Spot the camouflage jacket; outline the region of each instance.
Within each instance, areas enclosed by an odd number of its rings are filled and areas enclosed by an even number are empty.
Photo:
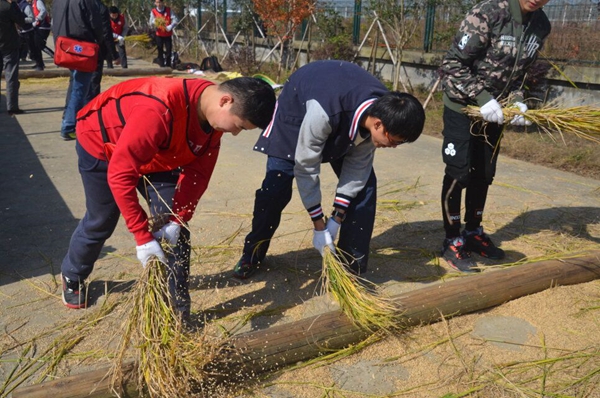
[[[545,13],[540,9],[531,13],[524,19],[520,10],[519,0],[486,0],[473,7],[462,22],[452,45],[444,59],[440,69],[445,105],[459,113],[465,105],[476,105],[481,106],[493,98],[500,100],[512,93],[517,100],[523,100],[522,85],[527,69],[536,59],[545,39],[551,31],[550,23]]]

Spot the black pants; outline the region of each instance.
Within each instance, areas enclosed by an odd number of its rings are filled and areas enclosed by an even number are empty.
[[[243,253],[243,257],[246,262],[258,263],[262,261],[266,255],[271,241],[280,223],[282,212],[291,199],[292,195],[294,161],[269,156],[267,161],[266,174],[261,187],[256,191],[251,232],[246,236]],[[347,210],[345,220],[341,225],[339,238],[337,246],[342,252],[347,254],[346,259],[349,266],[356,272],[361,274],[366,272],[369,256],[369,248],[375,219],[377,192],[377,185],[375,173],[372,169],[369,178],[365,186],[353,200]],[[330,163],[338,178],[342,170],[343,158]]]
[[[488,190],[495,176],[497,159],[500,148],[500,142],[503,126],[492,123],[475,122],[464,114],[453,111],[445,106],[443,116],[444,125],[443,134],[444,138],[442,152],[443,161],[446,165],[441,195],[442,212],[446,238],[453,238],[460,235],[462,190],[466,188],[465,201],[465,229],[472,231],[481,225]]]
[[[158,60],[159,66],[164,67],[171,67],[172,45],[172,36],[166,37],[156,36],[156,41],[158,52]]]

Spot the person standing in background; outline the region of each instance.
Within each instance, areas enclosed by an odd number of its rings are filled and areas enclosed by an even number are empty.
[[[155,8],[152,9],[149,23],[151,28],[155,29],[158,56],[157,60],[160,67],[171,67],[172,42],[173,28],[178,24],[178,19],[172,11],[170,7],[166,7],[163,0],[155,0]]]
[[[54,0],[53,7],[54,20],[52,24],[52,32],[55,41],[60,36],[96,43],[102,48],[105,44],[101,7],[103,5],[97,0]],[[76,117],[77,113],[87,102],[88,93],[92,81],[93,73],[71,70],[71,83],[67,95],[67,103],[62,121],[60,135],[62,139],[66,141],[75,139]]]
[[[125,36],[127,36],[129,27],[123,14],[121,14],[119,8],[115,6],[109,7],[111,30],[112,28],[113,39],[116,45],[118,51],[120,64],[123,69],[128,68],[127,62],[127,58],[125,44]]]
[[[104,44],[100,46],[97,68],[93,73],[91,84],[86,99],[86,103],[88,102],[101,93],[101,84],[103,73],[104,62],[106,61],[108,65],[111,65],[114,59],[118,59],[118,55],[113,38],[110,15],[108,7],[101,3],[99,7],[100,9],[103,32]]]
[[[35,19],[32,24],[34,28],[34,37],[35,45],[40,54],[41,66],[43,70],[45,66],[40,52],[44,52],[52,57],[54,56],[53,51],[46,47],[46,42],[51,30],[51,19],[45,5],[44,0],[33,0],[31,3]]]
[[[28,51],[31,58],[34,62],[34,69],[40,71],[44,70],[44,66],[40,49],[37,48],[34,35],[35,35],[33,23],[35,19],[33,9],[31,5],[31,0],[19,0],[18,5],[20,10],[25,16],[26,23],[18,27],[18,31],[19,35],[24,43],[23,43],[27,50],[23,49],[20,58],[24,61],[26,57]]]
[[[25,113],[18,107],[19,85],[20,85],[18,77],[19,73],[20,54],[20,39],[15,25],[23,26],[26,22],[26,17],[20,10],[16,2],[9,0],[0,0],[0,75],[4,67],[5,73],[6,89],[7,109],[9,116]]]
[[[463,21],[451,47],[444,59],[440,68],[444,104],[442,157],[446,166],[441,195],[443,222],[446,235],[441,254],[451,267],[462,272],[475,272],[479,270],[471,256],[471,252],[490,259],[502,259],[505,255],[503,250],[495,246],[481,225],[488,189],[494,179],[504,120],[501,103],[509,101],[505,106],[517,107],[523,115],[518,115],[509,122],[513,125],[523,126],[532,124],[526,117],[528,106],[524,103],[523,82],[528,68],[534,63],[543,44],[551,29],[550,23],[542,8],[550,0],[486,0],[474,6]],[[463,111],[467,105],[479,105],[483,121],[471,119]],[[461,197],[465,188],[465,227],[461,234]]]

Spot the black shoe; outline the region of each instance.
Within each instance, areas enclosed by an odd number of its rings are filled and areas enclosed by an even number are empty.
[[[233,271],[234,277],[241,279],[247,279],[255,273],[258,268],[258,264],[253,264],[246,261],[243,257],[235,264]]]
[[[68,141],[76,139],[76,135],[75,132],[63,132],[61,131],[60,135],[63,140]]]
[[[68,308],[75,309],[79,309],[86,308],[87,304],[86,286],[84,282],[79,280],[71,280],[66,277],[61,275],[63,287],[62,296],[63,302]]]
[[[12,116],[17,115],[24,114],[25,112],[25,111],[20,109],[17,109],[13,110],[8,110],[8,114],[12,117]]]
[[[465,241],[465,246],[466,250],[473,252],[483,257],[491,259],[502,259],[506,256],[503,250],[495,246],[487,234],[484,233],[483,228],[481,226],[474,231],[463,231],[462,235]]]
[[[466,250],[464,240],[462,236],[444,240],[442,252],[442,256],[448,263],[451,267],[461,272],[470,273],[479,272],[476,262],[471,257],[470,252]]]

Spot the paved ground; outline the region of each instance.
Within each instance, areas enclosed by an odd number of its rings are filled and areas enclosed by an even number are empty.
[[[0,107],[0,308],[0,329],[5,333],[20,327],[18,321],[35,331],[56,325],[59,319],[74,316],[62,306],[56,286],[43,294],[32,288],[30,281],[40,281],[49,287],[57,275],[72,232],[84,212],[82,189],[77,170],[74,143],[61,141],[59,134],[66,79],[45,80],[29,79],[22,82],[20,107],[27,112],[14,118],[7,116],[4,90]],[[225,263],[212,264],[211,268],[193,267],[198,292],[214,286],[213,306],[242,306],[247,300],[276,301],[278,289],[286,289],[279,294],[298,296],[291,302],[300,309],[280,317],[253,321],[242,330],[256,329],[328,309],[320,299],[313,299],[316,282],[296,275],[318,271],[319,259],[310,247],[310,224],[297,195],[289,206],[265,267],[253,282],[241,283],[231,280],[229,273],[249,226],[254,194],[263,176],[265,157],[251,150],[259,131],[249,131],[237,137],[225,136],[219,161],[213,179],[191,226],[195,245],[202,247],[226,243],[233,249]],[[375,164],[379,185],[379,212],[372,245],[374,254],[368,278],[394,293],[420,288],[452,271],[435,258],[443,237],[438,198],[442,179],[441,140],[424,135],[414,144],[378,151]],[[595,244],[599,243],[600,194],[598,181],[501,157],[495,186],[490,191],[486,227],[507,251],[509,261],[544,253],[547,246],[561,243],[544,241],[545,231],[556,231]],[[93,273],[97,281],[115,280],[137,268],[132,237],[121,222]],[[388,369],[390,374],[375,370],[368,359],[350,367],[337,369],[331,376],[342,385],[365,393],[384,394],[394,390],[388,379],[408,377],[404,368]],[[523,319],[507,317],[501,320],[501,330],[496,326],[497,318],[483,318],[475,332],[483,336],[498,333],[516,341],[524,341],[535,328]],[[325,167],[323,185],[325,199],[333,194],[335,185],[333,174]],[[299,283],[290,289],[288,270],[292,268]],[[143,61],[132,60],[131,67],[152,67]],[[283,392],[265,391],[270,396],[286,396]],[[220,295],[233,288],[233,297]],[[118,80],[105,79],[110,85]],[[363,379],[354,374],[370,376]]]

